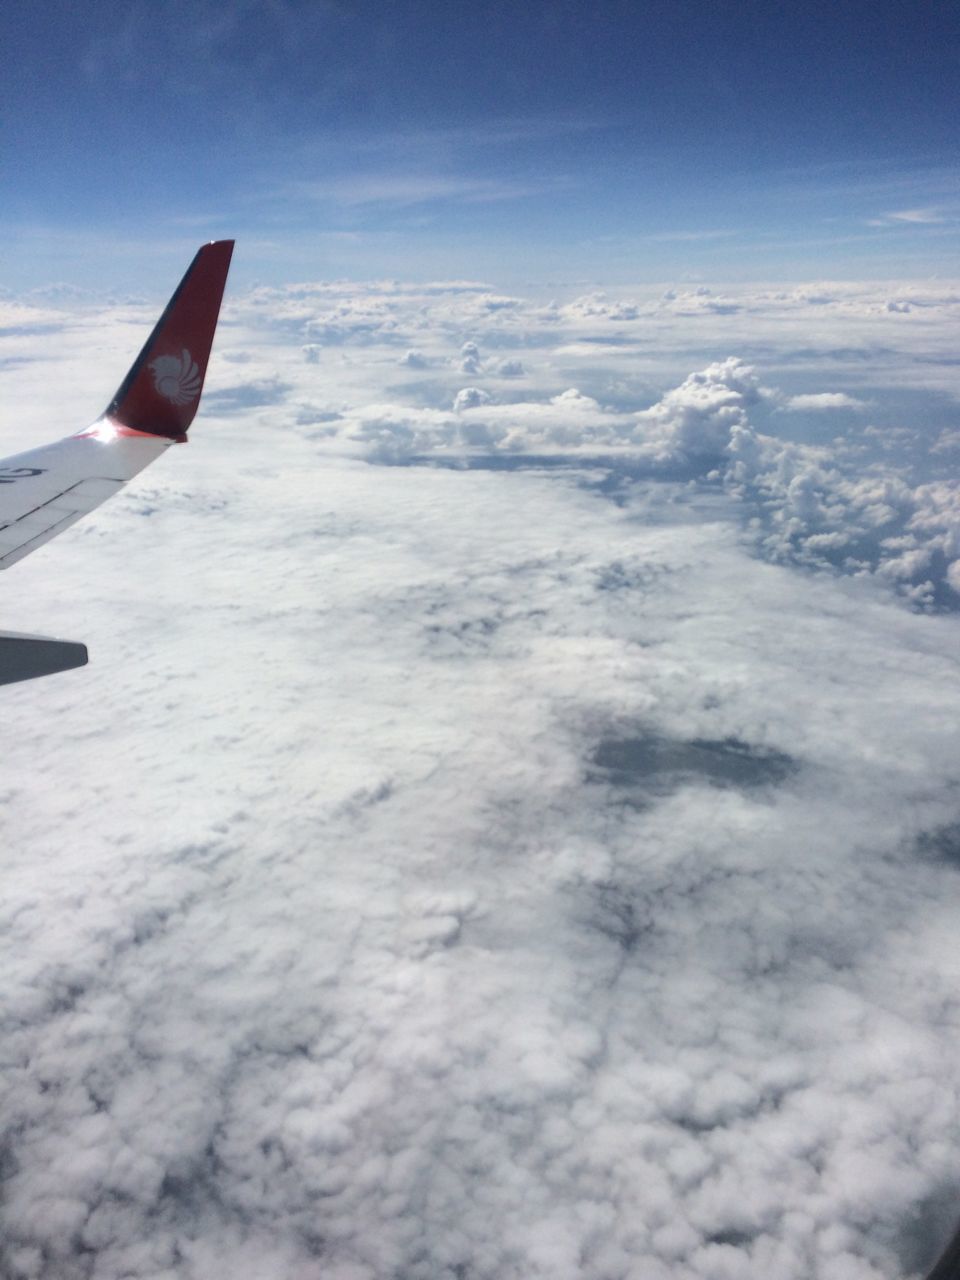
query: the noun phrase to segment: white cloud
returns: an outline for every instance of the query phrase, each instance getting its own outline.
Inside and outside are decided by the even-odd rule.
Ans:
[[[907,209],[890,213],[885,216],[887,220],[895,222],[915,224],[939,224],[947,220],[940,209],[932,207]]]
[[[842,392],[823,392],[797,395],[791,397],[786,401],[784,408],[789,411],[827,411],[839,408],[862,410],[868,407],[864,401]]]
[[[5,691],[5,871],[0,891],[4,1142],[1,1270],[33,1280],[231,1276],[285,1280],[554,1276],[708,1280],[719,1276],[890,1280],[922,1272],[958,1207],[960,1110],[947,1081],[960,1051],[950,959],[959,900],[957,615],[925,616],[960,585],[960,498],[943,453],[911,470],[923,431],[898,435],[868,361],[802,356],[831,323],[900,337],[888,364],[947,381],[952,365],[937,365],[956,305],[929,297],[931,364],[913,363],[915,333],[882,309],[890,287],[838,289],[829,303],[753,296],[738,313],[669,314],[653,299],[591,307],[485,306],[486,288],[379,284],[264,291],[229,308],[190,448],[174,450],[127,493],[13,571],[5,624],[86,638],[89,668]],[[10,453],[63,414],[65,385],[101,406],[150,317],[144,307],[66,319],[51,349],[9,333],[0,352],[39,362],[2,364]],[[802,397],[830,385],[871,403],[871,436],[851,414],[842,440],[790,441],[759,378]],[[769,337],[766,359],[718,357],[746,318]],[[468,402],[455,410],[465,334],[485,354]],[[523,385],[502,380],[507,360],[523,360]]]
[[[457,394],[454,400],[454,410],[458,412],[469,409],[475,408],[489,404],[491,397],[483,389],[475,387],[467,387],[461,389]]]
[[[467,340],[461,348],[460,357],[460,372],[476,376],[481,370],[481,363],[479,350],[476,343]]]
[[[701,372],[691,374],[679,387],[666,393],[656,405],[638,415],[638,430],[660,458],[717,458],[726,451],[733,429],[746,426],[746,407],[759,399],[759,387],[752,368],[734,357],[710,365]]]
[[[321,181],[305,181],[287,185],[276,194],[285,200],[291,194],[319,202],[329,201],[348,207],[371,205],[390,205],[404,207],[438,201],[465,203],[488,203],[521,199],[556,187],[556,183],[513,182],[501,178],[489,179],[453,174],[372,172],[343,178]]]

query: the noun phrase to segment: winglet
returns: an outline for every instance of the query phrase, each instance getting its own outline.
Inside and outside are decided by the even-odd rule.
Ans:
[[[105,417],[131,430],[182,442],[197,411],[234,245],[232,240],[209,242],[198,251],[157,324],[105,413]]]

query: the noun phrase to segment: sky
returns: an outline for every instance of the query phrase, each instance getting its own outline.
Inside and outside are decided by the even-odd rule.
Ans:
[[[6,750],[0,797],[0,1277],[23,1280],[921,1280],[960,1220],[960,956],[960,379],[951,10],[838,6],[824,18],[760,7],[300,5],[8,7],[3,11],[4,245],[0,299],[0,456],[85,428],[104,410],[201,240],[236,234],[237,246],[200,411],[189,435],[101,508],[3,574],[0,627],[85,641],[88,667],[1,690]]]
[[[578,281],[763,280],[900,274],[948,276],[957,272],[957,11],[935,0],[914,12],[890,1],[792,7],[765,3],[707,4],[700,1],[453,5],[424,0],[295,4],[285,1],[105,3],[83,7],[55,0],[48,5],[5,5],[0,28],[5,63],[2,90],[4,283],[17,288],[60,282],[132,290],[178,260],[196,238],[239,237],[238,279],[278,284],[300,270],[333,278],[387,275],[424,280],[462,273],[508,285]]]

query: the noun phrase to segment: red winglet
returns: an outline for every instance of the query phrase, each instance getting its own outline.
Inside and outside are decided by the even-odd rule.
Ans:
[[[234,244],[232,240],[209,242],[198,251],[152,333],[104,415],[118,425],[134,431],[175,440],[184,440],[198,407]]]

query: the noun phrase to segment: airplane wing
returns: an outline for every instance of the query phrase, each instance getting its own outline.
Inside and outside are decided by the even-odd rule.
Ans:
[[[0,569],[5,569],[31,553],[106,500],[175,442],[185,442],[199,403],[233,249],[233,241],[210,242],[199,250],[153,331],[104,414],[90,428],[52,444],[0,460]],[[85,646],[46,638],[0,633],[0,685],[85,664],[87,658]]]

